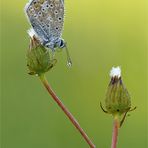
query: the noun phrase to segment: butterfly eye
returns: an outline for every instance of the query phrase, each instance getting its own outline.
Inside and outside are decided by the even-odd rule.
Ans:
[[[64,46],[64,42],[65,41],[61,40],[60,47],[63,48]]]

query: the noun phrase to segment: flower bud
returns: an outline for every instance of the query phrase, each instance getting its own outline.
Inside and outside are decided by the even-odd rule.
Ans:
[[[130,96],[122,81],[121,76],[121,71],[120,67],[115,68],[113,67],[110,74],[111,78],[111,80],[108,87],[106,95],[105,102],[107,112],[113,115],[120,114],[118,115],[123,115],[121,114],[128,112],[131,107],[131,101]]]
[[[42,46],[33,33],[31,31],[29,32],[30,38],[31,36],[29,50],[27,52],[27,65],[29,70],[29,74],[34,75],[40,75],[46,72],[47,72],[56,64],[57,60],[55,59],[53,59],[51,60],[49,52],[49,50],[48,50]]]

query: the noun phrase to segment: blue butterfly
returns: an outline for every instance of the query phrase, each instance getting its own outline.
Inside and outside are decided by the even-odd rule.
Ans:
[[[31,0],[30,2],[26,4],[25,8],[25,12],[30,23],[32,27],[31,30],[34,31],[35,36],[45,48],[50,49],[54,52],[57,48],[61,48],[59,49],[66,48],[67,58],[69,66],[72,64],[65,41],[61,38],[64,22],[64,0]]]

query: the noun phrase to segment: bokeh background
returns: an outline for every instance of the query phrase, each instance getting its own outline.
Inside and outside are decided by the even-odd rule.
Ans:
[[[132,107],[137,106],[138,108],[128,116],[122,128],[120,129],[118,147],[121,148],[148,148],[148,104],[147,99],[148,81],[147,77],[148,71],[148,54],[147,50],[148,44],[148,38],[147,34],[148,24],[147,17],[148,19],[148,0],[72,0],[65,0],[66,12],[65,23],[63,35],[68,44],[69,49],[73,62],[73,66],[69,69],[66,65],[66,57],[65,50],[56,54],[58,62],[56,66],[50,72],[46,74],[51,85],[63,102],[77,119],[83,128],[93,141],[98,148],[109,148],[111,143],[112,125],[112,116],[103,113],[99,106],[100,100],[104,105],[104,100],[106,89],[110,79],[109,72],[112,66],[121,66],[123,81],[131,94],[132,102]],[[0,42],[1,78],[0,82],[1,98],[1,148],[87,148],[88,146],[77,131],[51,98],[47,93],[37,77],[27,75],[28,71],[26,65],[26,50],[28,49],[29,39],[26,30],[30,27],[24,13],[23,9],[28,0],[1,0],[0,9],[1,17],[0,26],[1,34]]]

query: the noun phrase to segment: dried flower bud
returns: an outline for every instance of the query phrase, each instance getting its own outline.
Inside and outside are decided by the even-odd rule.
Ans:
[[[113,67],[110,73],[111,79],[111,81],[110,81],[106,95],[105,103],[106,105],[107,112],[112,114],[114,115],[118,114],[120,115],[127,112],[131,107],[131,101],[130,96],[127,90],[123,84],[121,77],[121,71],[120,67],[115,68]]]
[[[34,75],[40,75],[48,71],[56,64],[57,60],[56,59],[52,59],[52,61],[50,57],[49,51],[42,46],[35,36],[33,30],[32,30],[28,32],[31,38],[30,41],[29,51],[28,49],[27,54],[27,65],[29,69],[29,74]]]

